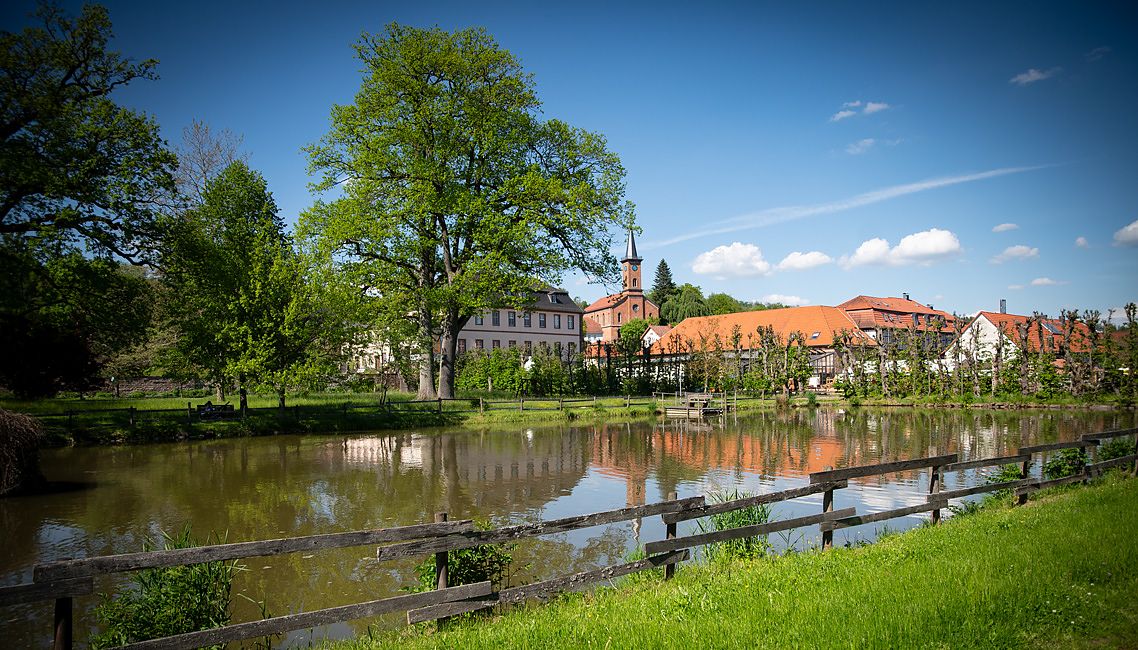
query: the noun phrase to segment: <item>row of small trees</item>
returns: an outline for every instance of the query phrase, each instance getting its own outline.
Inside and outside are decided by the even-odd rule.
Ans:
[[[519,395],[646,393],[661,391],[743,391],[763,396],[804,390],[810,377],[817,375],[850,397],[962,399],[1078,398],[1114,398],[1132,402],[1138,392],[1138,383],[1130,369],[1138,366],[1138,310],[1133,303],[1126,307],[1121,326],[1095,312],[1063,312],[1061,333],[1053,334],[1044,327],[1045,318],[1036,315],[987,344],[964,333],[965,319],[957,319],[953,344],[946,349],[939,332],[897,327],[875,345],[865,345],[864,338],[849,331],[838,332],[833,349],[812,351],[801,331],[783,337],[767,326],[745,334],[737,325],[726,339],[716,332],[684,339],[670,338],[655,352],[639,345],[639,337],[630,336],[594,348],[593,356],[576,355],[566,361],[559,351],[539,349],[530,356],[519,349],[470,352],[460,360],[459,388],[465,391],[495,390]]]

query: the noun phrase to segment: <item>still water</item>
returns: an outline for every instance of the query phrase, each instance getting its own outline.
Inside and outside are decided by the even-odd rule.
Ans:
[[[50,495],[0,499],[0,585],[28,582],[35,562],[138,551],[145,542],[190,525],[198,538],[213,532],[237,542],[430,522],[435,512],[448,512],[451,519],[473,519],[496,526],[539,521],[659,501],[675,490],[682,498],[731,489],[766,492],[807,484],[810,471],[956,452],[962,460],[1009,454],[1022,445],[1070,440],[1085,432],[1136,426],[1134,412],[820,409],[761,413],[715,423],[655,422],[433,430],[377,434],[284,436],[118,447],[56,449],[44,452],[41,467],[50,481],[75,483],[75,488]],[[234,622],[259,618],[258,600],[275,616],[395,595],[414,582],[414,562],[376,563],[372,547],[247,559],[234,587],[234,604]],[[659,517],[522,541],[514,551],[513,585],[619,562],[642,543],[663,538],[664,530]],[[835,507],[870,512],[923,503],[927,480],[924,471],[853,480],[835,497]],[[0,635],[6,647],[36,647],[50,644],[51,603],[0,609]],[[365,628],[366,621],[296,633],[281,641],[287,645],[305,645],[312,639],[349,636]],[[774,507],[776,519],[819,512],[821,494]],[[90,610],[98,597],[78,598],[76,640],[84,643],[94,623]],[[816,526],[773,540],[776,546],[817,544],[819,533]],[[874,538],[874,524],[835,532],[835,544]],[[978,482],[976,471],[946,478],[945,490]],[[922,515],[887,522],[892,531],[920,524]],[[111,591],[121,578],[96,580],[96,591]],[[678,534],[695,527],[685,522]]]

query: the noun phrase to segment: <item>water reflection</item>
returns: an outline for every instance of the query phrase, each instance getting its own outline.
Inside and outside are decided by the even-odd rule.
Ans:
[[[1004,455],[1023,445],[1071,439],[1087,431],[1134,426],[1133,413],[796,409],[763,413],[717,423],[669,422],[440,431],[348,436],[287,436],[113,448],[55,449],[44,454],[43,469],[49,480],[94,483],[91,489],[0,501],[0,520],[5,534],[0,553],[0,584],[30,580],[32,565],[37,561],[135,551],[164,531],[176,532],[189,523],[199,537],[212,530],[234,541],[412,524],[432,520],[434,512],[447,511],[452,519],[472,518],[493,526],[544,520],[659,501],[675,490],[682,497],[735,488],[760,493],[805,484],[811,471],[943,453],[959,453],[963,459]],[[396,594],[414,581],[413,562],[376,564],[372,548],[250,559],[235,589],[255,599],[265,599],[272,614],[315,609]],[[659,517],[525,541],[515,550],[514,583],[615,563],[641,543],[664,536]],[[927,477],[917,471],[855,480],[837,495],[835,506],[877,511],[923,502]],[[16,647],[43,644],[50,631],[50,603],[42,606],[0,610],[0,634]],[[784,518],[819,512],[818,496],[776,507],[776,516]],[[257,609],[242,599],[235,599],[235,621],[258,617]],[[835,543],[871,535],[873,530],[849,529],[836,532]],[[332,626],[317,633],[341,636],[360,627]],[[964,479],[949,477],[945,489],[976,478],[972,471]],[[918,523],[916,517],[888,524],[895,529]],[[798,543],[808,543],[817,531],[809,529]],[[91,617],[84,613],[79,625],[91,626]],[[94,598],[80,599],[80,607],[90,607]],[[308,638],[302,634],[290,638],[297,644]]]

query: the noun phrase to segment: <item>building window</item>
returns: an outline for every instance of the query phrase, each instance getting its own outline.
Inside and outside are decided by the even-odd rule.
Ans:
[[[622,318],[622,314],[618,312],[616,315],[616,321],[618,324],[621,323]]]
[[[558,358],[562,358],[562,346],[560,342],[554,342],[554,349],[555,353]]]
[[[517,345],[515,340],[509,340],[508,343],[508,347],[511,349],[516,348]]]
[[[494,310],[492,313],[492,326],[500,326],[500,311]]]
[[[526,354],[530,354],[532,351],[532,342],[530,341],[525,341],[524,344],[524,350]]]
[[[637,281],[634,277],[632,280],[632,286],[634,289],[637,285]]]
[[[634,313],[639,311],[639,305],[637,304],[633,304],[632,306],[632,310]]]
[[[567,315],[567,328],[571,330],[575,329],[575,315]]]
[[[508,317],[508,325],[511,327],[516,327],[516,311],[509,311],[507,315]]]
[[[539,328],[546,328],[547,324],[546,313],[541,313],[537,316],[539,316]]]
[[[576,346],[575,343],[569,343],[568,346],[568,352],[570,357],[572,357],[575,353]]]
[[[484,349],[484,341],[481,339],[475,339],[475,347],[480,350]]]
[[[492,349],[500,349],[501,345],[500,344],[500,340],[492,340]]]
[[[554,329],[561,329],[561,315],[559,314],[555,314],[554,317]]]
[[[475,319],[475,325],[476,325],[480,326],[484,324],[484,317],[481,315],[476,315],[474,321]]]
[[[531,313],[526,312],[523,317],[523,321],[524,327],[528,328],[532,327],[532,317]]]
[[[459,339],[457,348],[459,353],[465,353],[467,348],[467,344],[466,339]],[[377,360],[377,368],[378,366],[378,358]]]

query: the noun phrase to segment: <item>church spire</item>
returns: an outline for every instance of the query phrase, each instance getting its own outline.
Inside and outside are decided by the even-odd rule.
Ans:
[[[639,257],[637,253],[634,235],[632,229],[629,229],[628,232],[626,248],[626,253],[624,257],[621,261],[623,262],[632,261],[639,262],[643,259]]]

